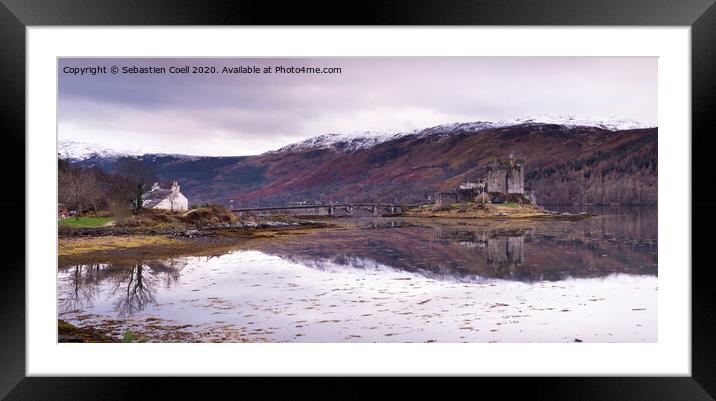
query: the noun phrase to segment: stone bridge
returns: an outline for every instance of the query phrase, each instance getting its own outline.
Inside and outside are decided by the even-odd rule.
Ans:
[[[243,208],[232,209],[233,212],[239,215],[248,214],[261,215],[259,216],[278,215],[311,216],[336,216],[340,214],[352,216],[359,210],[366,210],[374,216],[391,215],[399,214],[416,205],[398,205],[383,203],[355,203],[353,204],[306,205],[269,207]]]

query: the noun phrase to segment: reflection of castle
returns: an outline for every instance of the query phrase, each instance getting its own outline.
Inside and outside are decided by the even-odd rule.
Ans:
[[[506,270],[511,274],[523,263],[524,255],[524,236],[518,236],[501,237],[493,238],[488,238],[487,243],[487,263],[497,272],[502,272]]]
[[[524,244],[525,238],[524,233],[501,233],[460,230],[452,230],[441,228],[436,229],[437,238],[442,239],[447,239],[457,242],[463,247],[485,249],[487,265],[492,268],[493,272],[500,276],[506,273],[512,275],[524,261]]]

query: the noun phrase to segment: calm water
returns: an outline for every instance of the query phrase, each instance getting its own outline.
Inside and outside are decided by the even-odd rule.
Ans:
[[[127,327],[152,341],[391,342],[574,342],[653,342],[657,340],[657,214],[655,208],[614,208],[595,210],[601,215],[581,222],[484,222],[465,220],[358,219],[350,229],[324,230],[241,244],[233,252],[209,257],[184,257],[159,261],[113,262],[59,267],[59,317],[79,325],[99,325],[119,336]]]

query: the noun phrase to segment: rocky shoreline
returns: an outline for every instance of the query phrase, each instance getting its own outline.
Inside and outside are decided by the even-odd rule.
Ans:
[[[329,224],[320,221],[302,220],[297,220],[293,221],[264,221],[260,222],[246,221],[240,221],[236,223],[227,223],[190,227],[119,227],[115,226],[101,227],[85,227],[81,228],[61,227],[58,231],[58,237],[90,237],[113,236],[144,235],[161,235],[192,238],[197,237],[226,235],[227,232],[236,231],[271,229],[303,228],[316,227],[325,227]]]
[[[300,235],[308,230],[319,229],[329,229],[333,225],[322,221],[286,219],[282,220],[237,221],[229,223],[199,225],[176,225],[161,227],[119,227],[115,226],[87,228],[61,228],[58,232],[58,258],[60,266],[94,263],[100,263],[110,260],[123,260],[152,259],[194,255],[207,255],[237,247],[251,240],[274,239],[289,235]]]
[[[103,331],[93,327],[78,327],[62,319],[58,319],[58,343],[116,343],[121,341],[108,335]]]

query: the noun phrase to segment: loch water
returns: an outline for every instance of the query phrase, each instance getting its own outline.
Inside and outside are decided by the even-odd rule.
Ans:
[[[658,255],[657,209],[638,206],[572,210],[598,214],[582,221],[542,221],[381,218],[354,219],[342,229],[319,230],[238,244],[236,248],[213,256],[189,256],[158,260],[98,260],[96,264],[59,266],[58,275],[58,317],[79,326],[99,327],[119,339],[127,328],[150,342],[230,342],[253,341],[292,342],[657,342]]]

